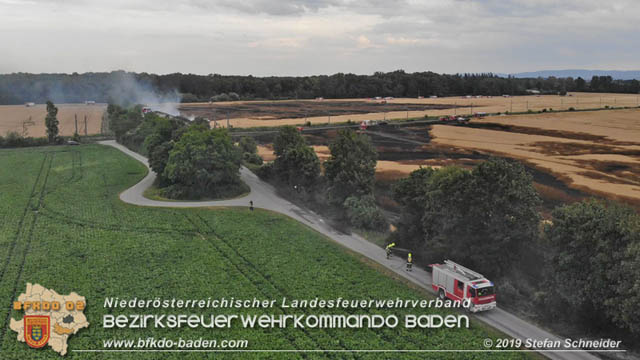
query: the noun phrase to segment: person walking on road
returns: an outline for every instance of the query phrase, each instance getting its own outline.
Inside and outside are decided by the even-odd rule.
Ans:
[[[412,255],[410,251],[408,254],[407,261],[406,267],[407,265],[406,271],[412,272]]]
[[[395,242],[388,244],[385,249],[386,251],[386,258],[388,259],[390,258],[392,254],[391,253],[392,250],[391,249],[396,246]]]
[[[253,211],[254,209],[253,202],[251,199],[249,203],[250,203],[250,210]]]

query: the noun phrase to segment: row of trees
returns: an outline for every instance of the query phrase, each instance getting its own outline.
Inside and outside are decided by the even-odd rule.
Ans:
[[[637,307],[640,302],[640,217],[634,209],[616,203],[592,200],[558,207],[553,211],[551,220],[541,224],[537,209],[540,202],[531,177],[520,163],[501,159],[491,159],[470,170],[454,167],[447,167],[440,169],[422,168],[411,173],[409,177],[398,181],[394,187],[394,197],[402,207],[402,214],[394,240],[404,247],[411,248],[426,262],[437,262],[450,258],[467,265],[495,279],[499,289],[510,281],[516,283],[522,279],[514,280],[513,272],[532,276],[536,280],[519,288],[531,287],[529,301],[534,301],[543,310],[540,315],[552,320],[564,319],[571,323],[580,323],[591,329],[615,329],[632,332],[637,340],[640,333],[640,314]]]
[[[275,161],[263,166],[258,173],[263,177],[273,178],[299,194],[308,195],[313,193],[327,195],[315,198],[322,207],[327,206],[331,208],[331,212],[338,217],[345,216],[351,225],[357,228],[383,230],[388,223],[375,203],[373,188],[377,154],[368,136],[349,130],[340,130],[333,142],[329,146],[332,155],[324,164],[324,175],[323,177],[321,164],[313,148],[308,146],[304,138],[296,128],[287,125],[281,129],[274,142]]]
[[[157,185],[162,188],[162,194],[168,197],[181,199],[233,197],[248,190],[246,185],[240,180],[239,173],[243,153],[240,147],[235,145],[226,129],[210,129],[208,122],[202,119],[197,119],[191,122],[178,118],[169,118],[150,113],[143,115],[139,106],[128,109],[124,109],[116,105],[109,105],[107,113],[110,128],[116,135],[118,141],[133,150],[148,155],[150,167],[158,174]]]
[[[407,73],[400,70],[392,72],[378,72],[371,75],[360,75],[339,73],[333,75],[286,77],[227,76],[217,74],[201,75],[175,73],[163,75],[117,71],[108,73],[62,74],[35,74],[19,73],[0,75],[0,104],[19,104],[30,101],[43,102],[48,99],[58,102],[82,102],[86,100],[94,100],[100,102],[111,102],[119,98],[123,90],[129,91],[133,88],[151,93],[168,94],[178,91],[182,95],[183,101],[216,101],[240,99],[299,99],[320,97],[333,98],[349,98],[383,96],[406,97],[428,96],[525,94],[527,89],[537,89],[545,93],[560,93],[568,91],[586,91],[636,93],[640,92],[640,83],[636,80],[614,80],[609,76],[597,76],[592,79],[572,78],[522,78],[502,77],[491,74],[459,74],[451,75],[428,72]]]

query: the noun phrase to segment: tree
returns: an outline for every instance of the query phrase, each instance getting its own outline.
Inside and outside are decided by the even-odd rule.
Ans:
[[[527,249],[537,239],[540,217],[537,208],[541,203],[539,195],[533,186],[532,177],[520,162],[496,158],[492,158],[475,167],[472,171],[472,181],[469,188],[469,228],[473,236],[471,242],[481,242],[486,245],[487,254],[474,254],[474,259],[477,264],[486,268],[493,268],[498,272],[504,272],[517,259],[517,254]],[[505,252],[516,256],[504,256]]]
[[[49,143],[52,144],[56,142],[59,132],[59,127],[58,129],[59,122],[57,118],[58,109],[51,101],[47,101],[46,106],[47,116],[46,114],[45,121],[46,131]]]
[[[376,206],[374,195],[365,195],[361,197],[353,196],[347,198],[343,204],[350,224],[358,228],[379,231],[383,231],[387,228],[388,224],[386,219],[379,208]]]
[[[340,130],[337,137],[330,145],[331,157],[325,164],[325,172],[326,176],[329,181],[329,196],[331,202],[342,205],[347,197],[352,196],[361,196],[372,194],[375,177],[375,169],[377,161],[377,153],[368,136],[357,133],[351,130]]]
[[[310,147],[303,144],[298,144],[294,147],[289,149],[280,156],[277,157],[274,163],[274,169],[278,177],[291,186],[302,187],[306,189],[312,186],[320,175],[320,162],[314,150]]]
[[[492,276],[497,276],[503,273],[517,260],[523,249],[537,238],[538,215],[536,209],[540,202],[529,175],[521,164],[500,159],[490,159],[470,171],[456,167],[445,167],[441,169],[420,169],[413,172],[408,179],[402,180],[394,189],[394,197],[403,206],[398,237],[402,244],[419,251],[423,258],[436,261],[445,258],[454,258]]]
[[[232,195],[237,195],[242,185],[239,175],[239,171],[241,160],[241,154],[233,144],[227,129],[207,129],[196,125],[189,128],[180,138],[169,152],[169,157],[162,175],[173,184],[167,189],[168,193],[175,197],[214,197]]]
[[[283,126],[280,130],[275,140],[273,145],[274,149],[274,153],[276,157],[281,156],[289,149],[297,147],[299,145],[307,145],[304,139],[300,133],[295,127],[291,126]]]
[[[157,174],[161,185],[167,184],[167,180],[165,177],[165,173],[164,171],[169,160],[170,153],[173,148],[174,142],[172,141],[167,141],[159,144],[153,147],[148,156],[149,158],[149,165],[153,171]]]
[[[255,141],[252,137],[248,137],[246,136],[241,138],[239,142],[239,146],[243,153],[248,153],[253,154],[257,153],[257,145]]]
[[[549,247],[547,263],[550,275],[547,288],[552,289],[550,296],[560,298],[570,306],[576,316],[595,325],[602,325],[603,321],[612,322],[635,333],[640,334],[638,306],[640,282],[640,217],[632,208],[616,203],[591,200],[556,208],[553,213],[552,225],[545,228],[546,242]]]
[[[281,129],[274,142],[274,154],[276,154],[276,158],[274,162],[274,170],[279,179],[286,182],[289,186],[302,186],[306,188],[311,187],[320,175],[320,162],[313,148],[308,147],[305,140],[295,127],[287,126]]]

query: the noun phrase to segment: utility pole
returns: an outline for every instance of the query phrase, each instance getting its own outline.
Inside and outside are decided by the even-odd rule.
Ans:
[[[75,122],[75,134],[79,133],[78,132],[78,123],[77,114],[74,114]]]
[[[511,98],[510,108],[510,112],[513,112],[513,98]]]
[[[228,130],[230,127],[229,114],[227,111],[226,115],[227,119],[227,126]]]
[[[88,134],[87,121],[87,115],[84,116],[84,120],[85,136],[89,135]]]

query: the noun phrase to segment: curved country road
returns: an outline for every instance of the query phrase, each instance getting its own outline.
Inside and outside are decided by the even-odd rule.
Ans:
[[[278,196],[272,186],[262,181],[254,174],[243,166],[241,172],[241,178],[251,189],[250,193],[243,197],[229,200],[211,201],[160,201],[148,199],[143,196],[143,192],[154,183],[156,175],[150,168],[146,177],[138,183],[120,194],[120,199],[127,203],[136,205],[158,207],[199,207],[222,206],[249,206],[249,200],[253,201],[255,207],[275,211],[293,218],[321,233],[349,249],[359,253],[377,262],[417,285],[432,292],[431,281],[431,274],[423,269],[415,267],[412,272],[405,272],[405,262],[397,257],[388,260],[383,249],[355,234],[349,235],[337,231],[325,223],[320,216],[308,210],[303,209]],[[539,340],[564,341],[564,338],[560,338],[499,308],[490,311],[474,315],[478,319],[514,338]],[[538,351],[551,359],[567,360],[588,359],[599,359],[591,353],[571,351],[542,351]],[[112,146],[139,161],[149,168],[147,158],[111,140],[98,142],[102,144]]]

